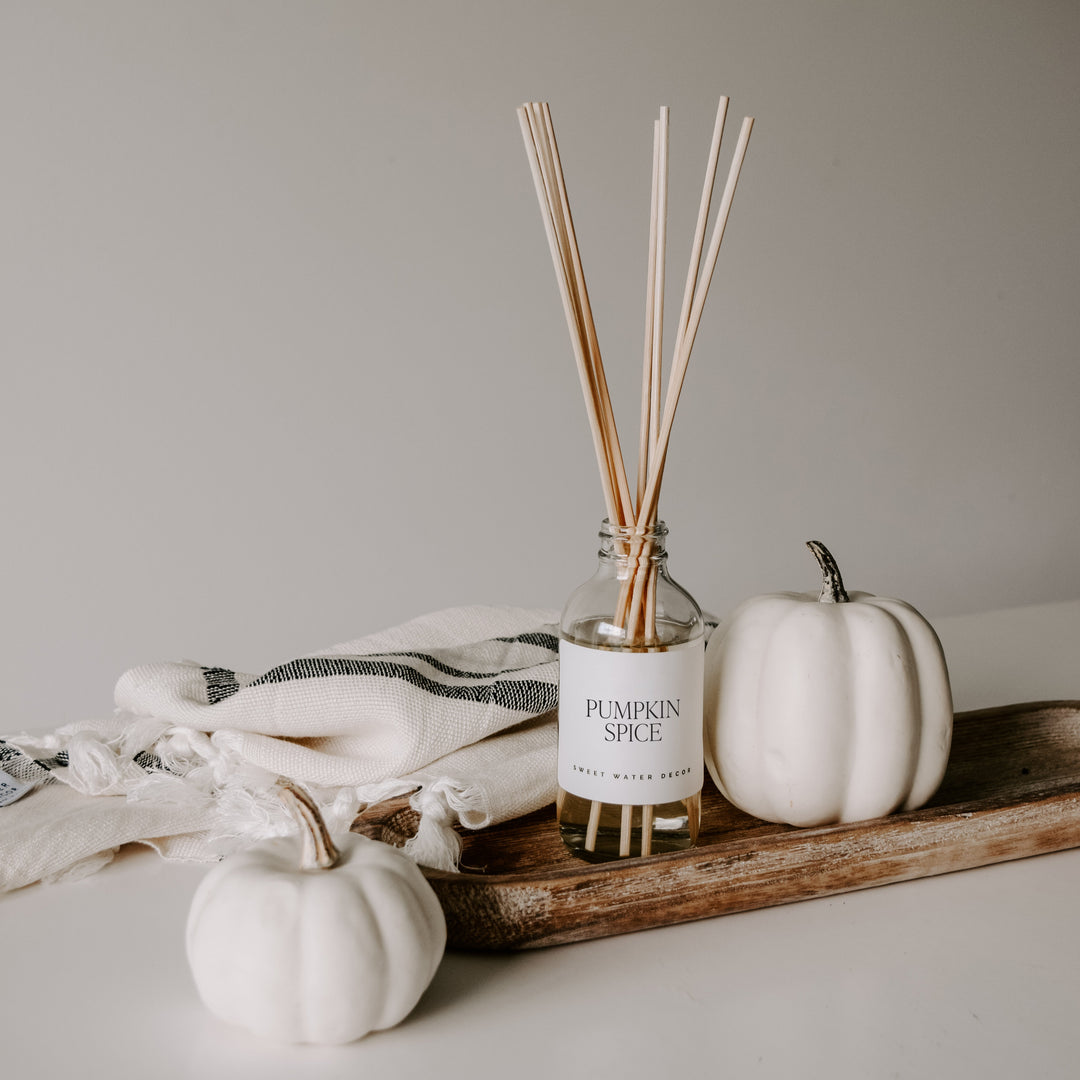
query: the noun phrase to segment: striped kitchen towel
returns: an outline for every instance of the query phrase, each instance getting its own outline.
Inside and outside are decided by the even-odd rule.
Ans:
[[[0,741],[0,890],[42,879],[88,872],[106,863],[120,843],[149,842],[168,858],[213,859],[247,842],[291,832],[292,822],[273,789],[282,775],[308,787],[334,830],[345,830],[362,807],[409,792],[421,823],[408,848],[419,863],[453,870],[461,843],[453,827],[480,828],[535,810],[554,800],[558,671],[557,613],[532,609],[473,606],[440,611],[376,634],[304,656],[257,676],[193,662],[151,664],[129,670],[116,683],[114,716],[70,725],[48,736],[9,736]]]

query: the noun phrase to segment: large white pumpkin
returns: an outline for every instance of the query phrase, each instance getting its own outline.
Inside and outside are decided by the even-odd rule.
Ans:
[[[187,954],[198,991],[205,1005],[217,1016],[267,1038],[282,1042],[343,1043],[399,1023],[414,1007],[434,975],[445,949],[446,925],[438,899],[415,863],[393,847],[355,834],[328,837],[320,818],[314,826],[324,830],[268,841],[223,861],[206,876],[194,896],[187,927]]]
[[[761,819],[803,826],[863,820],[920,807],[932,797],[943,777],[950,749],[953,716],[950,686],[942,647],[931,625],[908,603],[857,592],[846,593],[833,557],[819,542],[808,542],[823,569],[822,593],[779,593],[755,597],[737,608],[725,630],[714,634],[706,653],[705,733],[706,763],[715,784],[732,804]]]

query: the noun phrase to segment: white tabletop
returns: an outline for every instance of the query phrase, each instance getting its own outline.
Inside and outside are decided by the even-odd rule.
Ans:
[[[546,950],[498,955],[448,953],[421,1004],[401,1026],[340,1048],[274,1046],[221,1024],[202,1009],[190,981],[182,945],[189,899],[207,867],[166,863],[136,847],[94,877],[71,883],[29,887],[1,897],[3,1075],[13,1077],[107,1076],[114,1080],[184,1077],[456,1077],[697,1076],[812,1078],[943,1077],[1075,1077],[1080,1069],[1080,935],[1077,931],[1080,849],[802,903]],[[957,710],[1039,699],[1080,698],[1080,601],[938,620],[952,675]]]

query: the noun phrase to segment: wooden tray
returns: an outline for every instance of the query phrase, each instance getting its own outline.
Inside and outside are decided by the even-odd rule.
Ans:
[[[805,829],[762,822],[728,805],[707,777],[699,847],[689,851],[594,865],[567,855],[554,824],[554,807],[478,832],[463,831],[461,873],[424,870],[446,913],[450,946],[465,949],[510,950],[561,944],[828,895],[1080,846],[1080,701],[1029,703],[957,715],[948,772],[936,797],[922,810],[857,823]],[[353,830],[399,846],[414,832],[417,818],[404,799],[375,806],[356,820]]]

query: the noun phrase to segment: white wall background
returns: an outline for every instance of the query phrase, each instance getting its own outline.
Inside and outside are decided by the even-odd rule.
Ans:
[[[820,537],[839,558],[850,587],[905,597],[932,616],[1080,596],[1077,397],[1080,390],[1080,6],[1063,0],[856,2],[280,2],[5,1],[0,7],[0,401],[4,472],[2,729],[48,726],[107,710],[115,675],[136,662],[182,656],[254,670],[447,604],[486,602],[556,606],[590,570],[602,504],[573,363],[513,108],[526,99],[551,101],[610,377],[628,441],[636,426],[653,115],[662,103],[672,107],[671,275],[681,282],[717,96],[733,98],[723,169],[744,113],[758,120],[675,430],[663,504],[676,576],[717,613],[756,591],[814,587],[816,572],[802,541]]]

